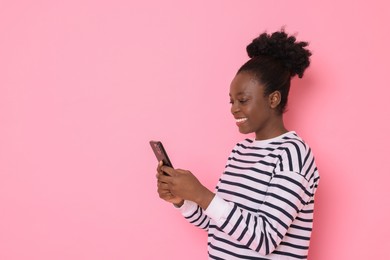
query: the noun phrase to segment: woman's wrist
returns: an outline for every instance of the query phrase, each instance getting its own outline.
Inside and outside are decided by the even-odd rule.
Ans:
[[[203,210],[206,210],[209,205],[213,199],[215,195],[215,194],[206,188],[204,186],[204,189],[200,194],[196,202]]]

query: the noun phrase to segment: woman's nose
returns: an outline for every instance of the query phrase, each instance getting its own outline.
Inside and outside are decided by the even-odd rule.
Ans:
[[[233,115],[239,111],[239,105],[238,107],[237,102],[233,102],[235,103],[232,103],[231,108],[231,112]]]

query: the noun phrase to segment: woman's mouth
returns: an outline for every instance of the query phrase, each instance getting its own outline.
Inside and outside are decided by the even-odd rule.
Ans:
[[[247,118],[236,118],[236,125],[238,126],[242,124],[247,121]]]

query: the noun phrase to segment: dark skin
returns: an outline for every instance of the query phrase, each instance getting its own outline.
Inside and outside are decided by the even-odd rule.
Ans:
[[[264,95],[264,85],[257,80],[248,72],[241,72],[235,76],[231,84],[229,96],[230,96],[231,112],[236,120],[238,119],[245,120],[237,123],[240,133],[247,134],[254,132],[256,136],[256,140],[264,140],[276,137],[288,131],[284,126],[282,114],[278,110],[277,108],[281,100],[281,95],[279,91],[275,91],[268,95]]]
[[[240,132],[244,134],[255,133],[257,140],[264,140],[276,137],[287,132],[283,122],[283,117],[277,108],[281,100],[281,96],[279,91],[275,91],[268,95],[264,95],[264,85],[257,80],[248,72],[241,72],[235,76],[231,83],[229,97],[230,95],[231,111],[235,119]],[[190,171],[163,166],[160,161],[157,168],[157,185],[160,198],[179,207],[187,200],[195,202],[203,209],[207,209],[215,194],[203,185],[200,182]],[[168,175],[163,174],[165,171]]]
[[[197,178],[188,170],[176,169],[167,166],[163,166],[161,162],[160,162],[157,168],[158,191],[160,198],[166,201],[174,204],[175,206],[180,207],[184,202],[184,200],[189,200],[194,202],[198,204],[201,208],[206,209],[210,203],[214,196],[214,193],[201,184]],[[163,172],[167,173],[169,175],[164,175]]]

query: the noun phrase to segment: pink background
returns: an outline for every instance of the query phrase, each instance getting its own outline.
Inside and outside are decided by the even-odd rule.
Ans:
[[[302,80],[294,79],[288,111],[284,118],[289,129],[294,129],[313,147],[322,178],[318,192],[310,259],[389,259],[390,180],[389,161],[389,113],[390,7],[387,1],[179,1],[97,1],[93,0],[41,1],[1,0],[0,8],[0,260],[41,259],[207,259],[206,233],[189,225],[172,206],[160,200],[156,192],[155,174],[156,162],[148,144],[149,139],[159,139],[163,141],[175,166],[192,170],[206,186],[212,189],[224,168],[226,159],[235,143],[246,137],[238,133],[229,111],[229,84],[239,66],[246,60],[245,46],[261,32],[276,30],[283,26],[301,40],[309,40],[313,54],[311,66]]]

